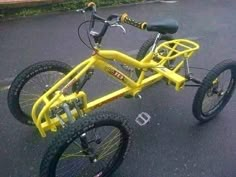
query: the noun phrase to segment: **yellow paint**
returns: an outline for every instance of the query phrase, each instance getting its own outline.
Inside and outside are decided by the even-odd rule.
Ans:
[[[186,78],[177,73],[183,65],[185,60],[189,59],[195,51],[199,48],[198,44],[192,41],[184,39],[179,39],[166,42],[163,43],[156,48],[155,52],[151,52],[140,61],[125,54],[118,51],[110,50],[100,50],[77,66],[63,78],[38,99],[33,106],[32,113],[32,118],[42,137],[45,137],[48,130],[57,131],[60,124],[59,120],[55,117],[49,117],[50,110],[57,107],[66,102],[70,102],[73,100],[78,99],[82,101],[83,105],[81,109],[82,113],[87,113],[105,104],[106,104],[126,95],[130,95],[134,96],[143,90],[143,88],[150,86],[164,78],[174,85],[177,91],[181,90],[184,86]],[[89,68],[101,70],[105,74],[122,83],[124,86],[118,90],[115,91],[95,100],[88,102],[86,93],[82,91],[78,93],[72,93],[68,95],[65,94],[68,87],[83,76]],[[116,61],[141,70],[141,74],[137,80],[134,80],[110,64],[108,64],[108,60],[115,60]],[[171,70],[165,67],[166,61],[175,59],[177,57],[183,57],[182,61],[177,64],[176,67]],[[157,52],[162,49],[166,49],[169,51],[166,56],[162,56]],[[71,111],[74,118],[78,118],[78,114],[75,109]],[[153,74],[149,76],[145,76],[145,72],[152,69]],[[154,55],[158,55],[160,59],[157,63],[153,59]],[[61,115],[61,116],[66,123],[68,120],[65,114]],[[180,46],[183,50],[177,50]],[[173,49],[169,46],[173,44]]]

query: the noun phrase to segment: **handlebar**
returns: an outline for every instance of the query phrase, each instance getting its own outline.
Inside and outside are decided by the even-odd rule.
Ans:
[[[119,22],[128,24],[135,27],[143,30],[146,29],[147,23],[145,22],[137,22],[133,19],[129,18],[127,13],[125,13],[120,16],[119,16],[115,14],[110,15],[107,19],[106,21],[105,19],[101,17],[96,14],[96,4],[93,2],[89,2],[91,3],[88,3],[86,8],[79,10],[80,11],[85,12],[90,11],[92,12],[91,21],[92,25],[93,23],[92,28],[94,25],[94,20],[98,20],[104,22],[108,22],[109,24],[109,21],[114,20],[112,19],[116,18],[118,19],[116,23],[120,23]]]
[[[124,13],[124,14],[120,16],[120,22],[125,23],[140,29],[145,30],[147,26],[147,23],[145,22],[137,22],[134,20],[130,18],[129,18],[127,13]]]
[[[105,23],[109,23],[110,20],[111,22],[114,18],[118,18],[119,16],[115,14],[110,15],[107,19],[105,19],[102,17],[98,15],[97,16],[96,9],[96,4],[93,2],[91,2],[86,5],[88,6],[83,9],[79,9],[75,11],[83,13],[90,11],[92,12],[91,18],[90,20],[90,24],[91,22],[90,27],[93,28],[94,26],[95,20],[101,21],[101,22]]]
[[[147,26],[147,23],[145,22],[137,22],[134,20],[130,18],[129,18],[127,13],[125,13],[121,15],[113,14],[108,17],[105,19],[96,14],[96,4],[93,2],[91,2],[86,5],[88,6],[83,9],[77,10],[77,12],[81,12],[84,13],[88,11],[91,11],[92,15],[91,13],[90,28],[90,34],[92,34],[96,43],[100,43],[107,30],[109,26],[120,27],[122,28],[125,33],[125,30],[122,25],[118,24],[121,22],[121,23],[125,23],[140,29],[145,30]],[[100,21],[104,23],[104,25],[102,29],[99,33],[92,31],[94,27],[95,21],[96,20]]]

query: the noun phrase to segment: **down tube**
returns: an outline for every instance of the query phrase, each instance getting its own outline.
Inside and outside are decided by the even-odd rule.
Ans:
[[[133,89],[138,87],[138,84],[123,73],[122,72],[111,65],[101,60],[97,60],[95,63],[95,67],[99,69],[108,75],[122,83],[122,84],[131,88],[133,88]]]

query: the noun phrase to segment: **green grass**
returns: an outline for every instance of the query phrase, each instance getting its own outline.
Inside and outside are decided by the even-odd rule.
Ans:
[[[76,10],[76,9],[85,7],[85,4],[91,1],[85,0],[68,0],[62,3],[58,3],[52,4],[42,5],[34,7],[14,8],[5,7],[4,9],[0,9],[0,19],[9,18],[9,17],[30,16],[48,13],[50,12],[69,11]],[[105,6],[110,6],[124,4],[132,3],[136,2],[140,2],[143,0],[93,0],[93,2],[95,2],[98,7]]]

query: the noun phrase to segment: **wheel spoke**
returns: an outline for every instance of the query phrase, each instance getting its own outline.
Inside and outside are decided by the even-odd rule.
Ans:
[[[101,144],[97,149],[98,159],[100,160],[106,156],[110,154],[116,150],[117,150],[117,149],[110,151],[108,151],[112,149],[112,148],[117,146],[120,142],[120,140],[117,141],[117,138],[120,137],[120,132],[117,131],[116,133],[109,141],[105,141],[105,140],[109,139],[107,138],[109,137],[115,132],[114,130],[104,139],[104,142],[106,143]]]
[[[119,132],[116,133],[112,139],[106,142],[106,141],[108,138],[108,137],[112,135],[112,131],[111,134],[108,135],[104,140],[105,143],[102,144],[98,147],[98,151],[99,150],[105,146],[107,146],[107,144],[109,144],[113,142],[118,136],[119,138],[120,133],[119,135]]]
[[[44,91],[45,88],[43,82],[42,84],[41,79],[40,81],[38,77],[40,77],[38,75],[28,81],[28,83],[30,86],[31,89],[33,87],[35,90],[36,88],[38,92],[39,88],[41,91]],[[36,86],[37,86],[39,87],[34,87]],[[31,83],[33,84],[30,84]]]
[[[35,78],[37,78],[39,82],[43,84],[43,88],[45,89],[45,86],[48,84],[44,77],[45,73],[42,73],[38,75],[39,76]],[[49,72],[50,72],[50,71],[49,70]]]
[[[210,97],[206,96],[208,95],[204,96],[209,98],[205,99],[207,98],[204,98],[203,105],[203,109],[207,109],[206,110],[202,112],[208,112],[214,108],[217,103],[217,98],[218,100],[217,96],[218,97],[215,93],[214,95]]]
[[[221,103],[224,98],[225,92],[229,89],[231,81],[231,79],[232,75],[230,70],[226,70],[220,74],[215,80],[217,80],[217,82],[215,84],[213,81],[213,85],[209,89],[206,94],[203,100],[202,107],[202,112],[205,114],[209,114],[209,112],[214,111]]]
[[[110,133],[111,134],[109,134],[104,138],[103,142],[105,142],[106,142],[109,137],[114,133],[117,131],[119,133],[117,129],[113,129]],[[106,144],[107,143],[105,143],[101,145],[100,146],[99,148]],[[116,132],[115,136],[117,134]]]
[[[98,160],[100,160],[114,152],[117,151],[119,146],[117,147],[118,144],[119,145],[120,142],[118,141],[112,144],[112,145],[107,147],[106,149],[105,147],[105,150],[101,152],[102,153],[98,155]],[[113,147],[116,147],[118,148],[115,148],[112,150]]]
[[[56,71],[47,71],[49,72],[40,73],[34,77],[29,80],[24,86],[21,91],[19,99],[19,103],[22,110],[25,114],[29,115],[31,114],[31,110],[28,109],[33,106],[34,102],[48,89],[61,77],[62,77],[63,73],[59,73]]]
[[[77,152],[69,154],[63,154],[61,158],[59,159],[62,160],[72,157],[76,158],[77,157],[88,157],[88,155],[86,155],[85,156],[84,151],[81,151]]]
[[[24,100],[19,103],[22,104],[30,102],[34,102],[37,98],[33,98],[25,100]]]
[[[32,97],[39,98],[40,97],[39,93],[37,96],[37,94],[27,93],[21,93],[21,96],[28,97]]]
[[[83,173],[85,177],[90,177],[91,175],[90,174],[96,175],[101,169],[99,170],[93,169],[95,170],[88,170],[85,175],[82,168],[81,170],[81,165],[78,166],[78,164],[82,164],[83,159],[85,160],[87,159],[96,157],[97,162],[93,163],[95,165],[98,163],[104,163],[103,166],[108,164],[111,160],[107,162],[103,161],[109,157],[110,156],[119,149],[121,141],[119,138],[121,137],[120,131],[117,129],[112,129],[107,135],[102,138],[102,142],[99,146],[94,149],[96,149],[94,153],[98,154],[96,155],[90,154],[86,155],[86,153],[92,153],[90,152],[85,152],[90,149],[85,150],[81,148],[80,142],[76,141],[73,142],[75,150],[71,147],[73,149],[67,150],[71,152],[65,152],[60,158],[60,163],[63,167],[63,164],[66,166],[70,166],[69,170],[69,172],[67,167],[66,171],[63,171],[63,168],[58,169],[59,176],[69,175],[72,176],[78,173],[75,173],[76,169],[74,169],[74,166],[79,169],[78,174],[79,174]],[[88,132],[86,132],[86,136],[88,139],[89,144],[90,148],[94,147],[89,143],[95,143],[97,138],[101,136],[96,134],[98,134],[98,133],[97,129],[93,129],[92,131]],[[86,165],[88,166],[84,166],[84,169],[87,169],[91,164]],[[101,130],[103,134],[103,136],[106,131],[105,130]],[[70,162],[69,164],[66,162]],[[63,160],[64,162],[62,165]],[[79,175],[75,176],[76,177]]]
[[[77,121],[72,125],[68,125],[64,130],[59,133],[57,137],[59,139],[54,139],[54,142],[61,142],[57,144],[55,143],[50,145],[42,161],[40,169],[41,169],[41,174],[48,170],[57,177],[97,177],[107,175],[118,167],[122,161],[125,154],[126,154],[129,141],[129,130],[125,121],[123,117],[119,117],[119,114],[102,112],[89,116],[91,115],[86,116],[89,121]],[[48,163],[44,163],[48,158],[49,156],[52,157]],[[60,160],[52,163],[55,158]]]
[[[21,105],[21,108],[25,108],[30,106],[31,108],[33,106],[33,102],[27,104]]]

